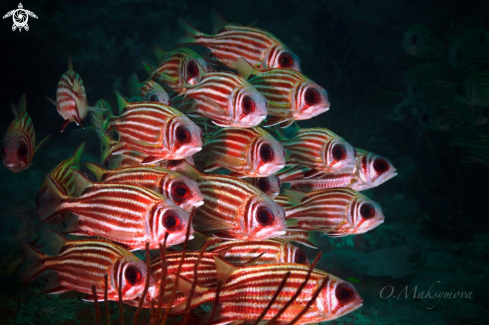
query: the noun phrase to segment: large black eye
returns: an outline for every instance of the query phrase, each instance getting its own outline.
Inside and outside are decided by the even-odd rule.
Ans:
[[[190,132],[186,127],[180,126],[176,128],[176,137],[179,143],[184,144],[189,143],[191,140],[191,136]]]
[[[260,151],[260,155],[261,159],[265,162],[267,162],[271,161],[274,157],[274,152],[273,148],[269,145],[267,144],[265,144],[261,146]]]
[[[351,300],[351,299],[354,295],[354,290],[350,285],[345,283],[346,284],[342,284],[337,287],[335,293],[337,299],[341,302],[345,303]]]
[[[291,67],[294,63],[294,60],[292,56],[288,53],[285,52],[281,54],[280,55],[278,59],[278,63],[281,68],[287,68]]]
[[[188,197],[190,193],[190,191],[188,187],[183,183],[179,182],[180,183],[175,183],[172,187],[171,192],[172,198],[177,201],[182,201]]]
[[[332,155],[334,160],[336,161],[340,161],[345,159],[346,157],[346,150],[343,144],[335,144],[332,149]]]
[[[417,35],[415,34],[413,34],[410,39],[410,43],[413,45],[415,45],[417,41]]]
[[[379,173],[383,173],[389,169],[389,165],[388,162],[381,158],[378,158],[374,160],[374,162],[373,166],[375,171]]]
[[[368,203],[364,203],[360,208],[360,213],[362,218],[365,219],[369,219],[375,216],[375,210],[374,206]]]
[[[137,284],[141,281],[143,277],[142,273],[139,269],[134,266],[129,266],[125,271],[124,276],[127,282],[133,286]]]
[[[320,99],[320,97],[319,93],[316,89],[312,88],[310,88],[306,90],[304,98],[305,98],[305,102],[309,105],[313,105],[318,103]]]
[[[273,223],[274,219],[274,217],[271,211],[267,208],[266,208],[263,207],[258,209],[256,216],[257,221],[263,226],[267,226]]]
[[[261,177],[263,178],[259,178],[258,183],[257,182],[258,187],[261,191],[266,192],[270,189],[270,184],[269,180],[265,177]]]
[[[243,114],[247,115],[255,111],[255,104],[253,100],[249,96],[245,96],[243,99],[242,104],[242,108]]]
[[[1,146],[1,149],[0,149],[2,157],[4,157],[6,154],[6,150],[4,146]]]
[[[297,249],[296,254],[295,252],[294,262],[300,264],[307,264],[307,257],[304,251],[300,249]]]
[[[22,158],[26,156],[28,152],[27,147],[27,145],[26,144],[22,142],[19,147],[17,151],[19,157]]]
[[[163,99],[162,101],[159,96],[156,94],[152,94],[149,99],[149,101],[154,102],[158,102],[163,103]]]
[[[163,218],[163,226],[169,231],[175,231],[179,229],[180,227],[181,221],[179,216],[173,212],[169,212],[165,214]]]
[[[190,78],[192,78],[198,75],[199,73],[199,69],[198,71],[197,63],[193,60],[189,60],[187,66],[187,76]]]

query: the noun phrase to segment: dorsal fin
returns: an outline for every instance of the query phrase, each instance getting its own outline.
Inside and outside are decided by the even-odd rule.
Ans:
[[[247,61],[244,58],[240,57],[237,61],[235,65],[235,67],[239,75],[243,77],[243,78],[247,80],[250,76],[256,74],[257,70]]]
[[[77,149],[75,153],[71,159],[74,166],[79,166],[84,149],[85,145],[85,142],[82,142]]]
[[[86,162],[86,167],[96,176],[97,182],[101,182],[103,177],[103,175],[107,173],[107,170],[97,164],[88,162],[87,164]]]
[[[231,274],[239,269],[239,268],[227,262],[220,256],[214,256],[216,267],[218,281],[225,283],[227,279]]]
[[[68,71],[70,76],[73,76],[73,72],[74,72],[73,68],[73,64],[72,61],[71,56],[69,56],[68,61]]]
[[[14,103],[11,103],[11,110],[15,118],[16,118],[20,115],[19,112],[19,111],[17,107]]]
[[[227,23],[221,15],[214,9],[211,12],[211,16],[213,28],[212,29],[212,34],[216,34],[223,28],[227,25]]]
[[[139,81],[138,77],[136,73],[132,73],[128,80],[128,92],[130,97],[134,95],[136,92],[139,85]]]
[[[118,102],[119,112],[122,114],[124,110],[129,104],[122,94],[118,91],[116,91],[117,100]]]
[[[143,60],[141,61],[144,69],[148,74],[151,74],[154,68],[153,66],[146,62],[146,61]]]
[[[18,109],[19,115],[20,115],[25,112],[26,112],[26,94],[23,94],[19,99],[17,106],[17,111]]]
[[[158,60],[158,62],[161,62],[163,58],[167,52],[162,49],[161,47],[155,45],[153,48],[153,52],[156,57]]]

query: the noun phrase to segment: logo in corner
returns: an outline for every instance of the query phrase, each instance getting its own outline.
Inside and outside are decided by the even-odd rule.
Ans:
[[[30,16],[37,19],[37,15],[31,11],[23,9],[23,7],[22,3],[19,3],[18,8],[9,12],[3,16],[3,19],[7,18],[11,16],[13,17],[13,21],[12,30],[15,31],[18,27],[18,29],[20,33],[23,27],[27,32],[29,29],[29,27],[27,23],[28,21],[28,17]]]

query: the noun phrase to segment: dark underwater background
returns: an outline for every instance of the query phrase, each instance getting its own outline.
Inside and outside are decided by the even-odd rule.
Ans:
[[[126,80],[135,71],[141,80],[147,77],[140,60],[157,63],[152,51],[155,44],[169,51],[182,33],[177,24],[177,17],[183,17],[205,33],[211,31],[210,10],[214,7],[227,21],[246,25],[258,19],[255,26],[268,30],[282,40],[301,58],[302,72],[328,91],[331,102],[331,110],[311,120],[298,123],[304,127],[319,126],[329,128],[353,145],[379,154],[389,159],[397,169],[399,176],[364,193],[382,206],[386,219],[382,225],[366,234],[341,238],[318,237],[323,255],[318,267],[353,283],[365,301],[362,308],[330,324],[489,324],[489,156],[472,163],[466,148],[452,144],[454,134],[432,126],[424,105],[407,98],[406,72],[430,61],[409,55],[403,48],[403,34],[411,25],[420,24],[427,26],[442,45],[436,56],[453,82],[460,85],[465,77],[448,65],[448,46],[461,30],[477,27],[489,30],[489,2],[481,0],[448,1],[355,0],[291,1],[281,0],[239,1],[147,1],[143,0],[69,1],[23,1],[24,8],[34,12],[39,19],[29,18],[30,31],[12,32],[12,18],[2,20],[0,26],[0,131],[4,134],[12,118],[10,103],[16,103],[23,93],[27,93],[27,109],[33,121],[38,141],[47,135],[53,134],[35,155],[33,166],[18,174],[0,167],[0,324],[94,324],[93,304],[81,301],[80,295],[72,293],[55,296],[42,293],[45,276],[27,285],[22,283],[19,268],[23,268],[20,241],[36,239],[43,226],[38,220],[32,202],[44,178],[59,162],[72,156],[80,143],[87,141],[83,161],[98,161],[98,140],[92,130],[78,128],[72,122],[63,134],[59,132],[63,121],[46,97],[55,98],[57,83],[66,70],[68,56],[72,56],[74,69],[82,76],[90,105],[103,98],[116,106],[114,89],[127,93]],[[5,0],[0,3],[2,15],[18,6],[18,1]],[[463,297],[437,299],[436,294],[465,292]],[[307,248],[309,259],[313,259],[317,251]]]

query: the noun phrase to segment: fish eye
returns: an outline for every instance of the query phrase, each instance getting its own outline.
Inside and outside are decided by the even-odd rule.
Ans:
[[[383,173],[389,169],[389,167],[388,163],[384,159],[378,158],[374,160],[374,162],[373,166],[375,171],[379,173]]]
[[[335,294],[337,299],[342,302],[345,303],[351,300],[354,295],[354,289],[348,284],[345,283],[340,285],[336,288]]]
[[[153,94],[149,97],[149,101],[152,102],[157,102],[164,103],[163,96],[160,97],[158,94]]]
[[[344,160],[346,157],[346,150],[343,144],[335,144],[332,149],[332,151],[333,159],[338,162],[339,161]]]
[[[362,218],[365,219],[369,219],[375,216],[375,210],[372,204],[368,203],[364,203],[360,208],[360,213]]]
[[[267,162],[271,161],[274,157],[274,151],[272,147],[268,144],[265,144],[261,146],[260,151],[260,155],[261,159],[265,162]]]
[[[191,140],[191,136],[190,132],[187,128],[183,126],[179,126],[176,130],[176,137],[179,143],[182,144],[186,144],[190,142]]]
[[[257,182],[258,187],[261,191],[266,192],[268,191],[270,187],[270,183],[268,179],[265,177],[261,177],[263,178],[259,178],[258,183]]]
[[[292,57],[289,53],[283,52],[285,53],[280,54],[279,58],[278,59],[278,63],[281,68],[287,68],[291,67],[294,63],[294,59]]]
[[[245,96],[243,99],[242,104],[242,108],[243,114],[248,115],[253,112],[254,112],[255,108],[255,104],[253,100],[249,96]]]
[[[25,143],[21,143],[17,151],[18,156],[22,158],[26,156],[28,151],[27,148],[26,144]]]
[[[304,251],[300,249],[298,249],[295,254],[294,261],[295,263],[302,264],[307,264],[307,257]]]
[[[410,43],[413,45],[415,45],[417,42],[417,35],[415,34],[413,34],[410,39]]]
[[[192,78],[198,76],[199,72],[197,65],[197,63],[193,60],[189,60],[187,64],[187,74],[189,78]]]
[[[169,231],[174,231],[178,230],[181,223],[180,217],[176,214],[173,212],[168,212],[163,216],[163,220],[162,222],[164,227]]]
[[[188,197],[190,193],[190,192],[189,188],[183,183],[179,182],[172,186],[171,193],[173,199],[177,201],[182,201]]]
[[[142,273],[139,269],[134,266],[130,266],[125,270],[124,275],[124,276],[127,282],[133,286],[137,284],[141,281],[143,277]]]
[[[263,208],[259,208],[256,215],[256,218],[259,224],[260,224],[263,226],[267,226],[272,224],[274,220],[274,217],[272,213],[268,208],[262,207]]]
[[[316,89],[312,88],[310,88],[306,90],[304,98],[305,98],[305,102],[309,105],[313,105],[318,103],[320,99],[320,97],[319,93]]]

